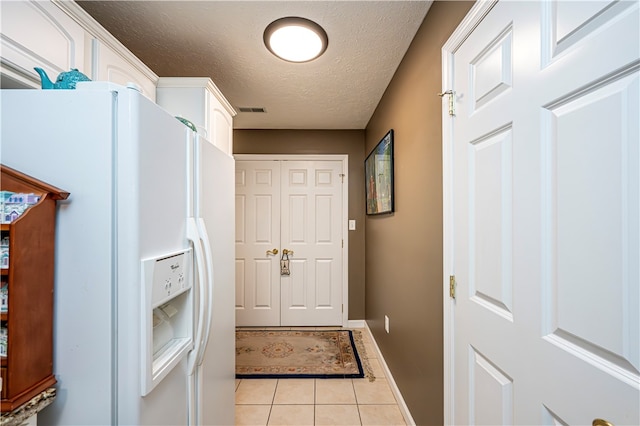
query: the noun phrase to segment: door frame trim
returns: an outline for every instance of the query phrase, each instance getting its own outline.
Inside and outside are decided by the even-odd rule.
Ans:
[[[342,224],[341,228],[343,244],[342,257],[343,268],[342,269],[342,303],[343,307],[342,318],[342,327],[348,327],[349,318],[348,313],[349,302],[348,297],[349,290],[348,273],[349,246],[348,245],[348,187],[349,189],[348,180],[348,155],[336,154],[329,154],[325,155],[317,154],[306,155],[288,154],[236,154],[233,156],[236,161],[332,161],[338,161],[342,162],[342,172],[344,176],[342,190]]]
[[[442,284],[443,294],[443,364],[444,376],[443,385],[444,407],[444,425],[451,425],[454,419],[455,401],[454,342],[454,326],[455,300],[449,297],[449,276],[455,275],[453,208],[453,129],[454,121],[449,114],[448,100],[445,95],[442,102],[442,125],[443,209],[443,280]],[[472,7],[442,48],[442,93],[448,90],[455,90],[453,77],[454,55],[468,37],[496,4],[499,0],[478,0]]]

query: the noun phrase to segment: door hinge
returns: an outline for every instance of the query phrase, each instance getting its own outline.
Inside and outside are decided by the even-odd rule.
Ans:
[[[450,289],[449,287],[450,293],[450,297],[453,299],[457,298],[456,297],[456,284],[455,275],[450,275]]]
[[[342,238],[341,243],[342,248],[344,248],[344,238],[343,240]]]
[[[342,173],[338,175],[341,177],[341,182],[344,183],[344,178],[346,175]]]
[[[342,313],[344,313],[344,304],[340,305],[342,306]]]
[[[448,95],[449,99],[448,100],[448,105],[449,109],[448,112],[450,116],[455,116],[455,91],[451,90],[448,90],[441,93],[436,94],[442,98],[446,95]]]

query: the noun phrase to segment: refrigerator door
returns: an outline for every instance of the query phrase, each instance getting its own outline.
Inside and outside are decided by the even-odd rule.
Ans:
[[[69,191],[71,195],[67,200],[58,203],[55,242],[54,337],[54,373],[57,379],[57,397],[53,403],[38,414],[39,424],[113,424],[116,417],[114,399],[116,370],[112,361],[114,342],[115,314],[113,302],[115,296],[116,266],[113,257],[116,244],[113,190],[114,185],[115,95],[109,92],[82,94],[69,90],[2,90],[0,97],[0,133],[2,163]]]
[[[157,425],[168,424],[185,424],[188,418],[186,357],[176,363],[145,397],[141,397],[141,327],[136,325],[142,314],[142,259],[156,258],[190,248],[186,238],[187,168],[187,146],[189,131],[183,124],[135,90],[126,90],[128,96],[119,98],[117,105],[119,125],[116,150],[118,171],[116,184],[117,216],[118,312],[117,337],[117,424]],[[181,315],[193,319],[193,304],[183,304]]]
[[[197,176],[194,203],[194,211],[208,235],[212,260],[213,285],[209,319],[207,326],[209,330],[208,340],[202,352],[199,367],[196,371],[196,397],[194,401],[197,424],[208,425],[235,425],[234,411],[235,367],[235,280],[235,216],[234,212],[235,200],[235,164],[234,159],[206,140],[196,135],[194,152]]]
[[[147,396],[141,398],[141,260],[189,249],[186,239],[187,128],[166,112],[134,90],[111,84],[81,83],[76,90],[3,90],[1,97],[1,162],[71,192],[67,202],[59,203],[56,234],[54,354],[54,372],[58,381],[57,399],[37,416],[41,424],[155,424],[186,424],[188,410],[186,360],[179,362]]]

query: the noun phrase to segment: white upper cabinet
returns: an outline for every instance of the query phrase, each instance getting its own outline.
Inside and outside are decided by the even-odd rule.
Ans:
[[[40,78],[33,68],[38,67],[43,68],[54,82],[59,73],[75,68],[86,73],[85,48],[85,32],[81,25],[76,22],[53,3],[38,1],[0,1],[1,26],[0,49],[1,54],[0,69],[4,77],[8,77],[24,87],[40,88]]]
[[[232,134],[233,130],[232,118],[237,114],[232,107],[212,81],[205,77],[162,77],[158,79],[156,95],[157,103],[173,115],[182,117],[192,122],[201,134],[221,150],[229,155],[233,154]]]
[[[19,0],[17,1],[0,1],[1,23],[0,65],[3,87],[11,79],[11,86],[32,87],[40,87],[40,78],[32,68],[39,67],[45,70],[53,82],[60,73],[76,68],[94,81],[108,81],[123,85],[134,83],[145,96],[155,101],[155,87],[158,77],[144,64],[87,13],[74,2],[57,0],[45,1]]]

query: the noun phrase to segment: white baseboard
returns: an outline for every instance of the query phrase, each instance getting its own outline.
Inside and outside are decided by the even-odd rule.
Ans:
[[[381,366],[384,371],[385,375],[398,404],[398,406],[404,418],[407,425],[415,426],[416,424],[410,413],[410,412],[398,388],[379,348],[371,331],[365,321],[361,321],[365,324],[363,326],[369,334]]]
[[[348,320],[347,327],[348,328],[365,328],[365,320]]]

